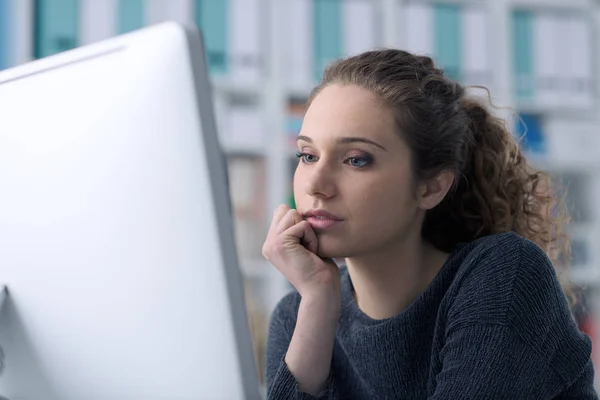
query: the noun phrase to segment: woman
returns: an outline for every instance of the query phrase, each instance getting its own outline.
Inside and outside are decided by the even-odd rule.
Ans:
[[[578,330],[552,262],[560,268],[562,238],[558,202],[550,193],[546,175],[529,167],[505,125],[465,92],[465,88],[445,77],[430,59],[394,49],[369,52],[333,63],[311,96],[298,141],[299,164],[294,177],[295,211],[283,205],[276,210],[262,253],[297,289],[280,301],[272,316],[267,347],[267,386],[270,399],[553,399],[595,399],[590,339]],[[339,269],[332,260],[344,257],[346,267]]]

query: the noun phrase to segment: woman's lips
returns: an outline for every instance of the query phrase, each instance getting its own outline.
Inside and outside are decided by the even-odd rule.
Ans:
[[[315,210],[310,210],[304,213],[304,217],[313,229],[322,230],[328,229],[333,227],[341,223],[342,219],[334,214],[325,210],[321,209],[313,209]]]
[[[331,219],[332,218],[311,217],[306,218],[306,219],[313,229],[322,230],[330,228],[338,224],[342,221]]]

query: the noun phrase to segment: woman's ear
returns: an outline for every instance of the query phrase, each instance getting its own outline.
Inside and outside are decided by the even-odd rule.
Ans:
[[[445,197],[452,186],[454,179],[454,173],[450,171],[443,171],[436,176],[420,184],[418,202],[420,208],[424,210],[428,210],[437,206]]]

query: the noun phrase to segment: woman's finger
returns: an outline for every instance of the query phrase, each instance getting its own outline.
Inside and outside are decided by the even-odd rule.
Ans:
[[[293,209],[289,209],[289,210],[281,219],[274,232],[278,234],[282,233],[293,226],[303,221],[301,214],[297,210]]]
[[[275,233],[277,227],[281,221],[284,216],[291,210],[289,206],[282,204],[282,205],[278,206],[274,211],[270,226],[269,231]]]
[[[317,254],[318,246],[318,240],[316,234],[313,229],[307,221],[303,221],[299,224],[306,225],[303,238],[302,237],[301,242],[311,253]]]
[[[316,254],[318,247],[318,240],[316,235],[314,231],[308,222],[303,220],[289,228],[282,233],[285,236],[297,238],[307,250],[315,254]]]

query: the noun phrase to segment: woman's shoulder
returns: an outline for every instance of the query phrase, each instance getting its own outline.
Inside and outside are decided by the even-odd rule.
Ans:
[[[500,281],[511,284],[517,283],[521,280],[544,278],[545,283],[556,281],[556,274],[553,264],[543,249],[533,242],[513,232],[502,233],[489,235],[467,244],[461,244],[453,256],[455,262],[460,264],[457,275],[462,280],[469,280],[476,279],[480,284],[489,282],[496,284]]]
[[[514,233],[510,232],[488,236],[466,245],[455,256],[460,264],[451,288],[448,293],[451,306],[448,315],[449,319],[465,324],[489,323],[510,326],[526,334],[549,328],[560,321],[564,322],[572,318],[566,297],[552,262],[543,250],[533,242]]]
[[[565,371],[566,366],[577,366],[577,371],[581,370],[588,361],[591,348],[590,339],[579,331],[570,309],[566,296],[552,262],[543,250],[533,242],[512,233],[504,233],[480,239],[460,249],[460,266],[450,289],[447,293],[447,308],[444,313],[447,331],[473,326],[494,326],[511,331],[517,339],[541,356],[563,376],[568,376],[571,371]]]
[[[488,258],[495,257],[507,254],[515,254],[515,252],[524,252],[528,254],[537,254],[541,256],[545,256],[544,252],[539,246],[529,239],[525,238],[514,232],[510,231],[501,233],[487,235],[471,242],[459,245],[459,252],[462,251],[471,256]]]

